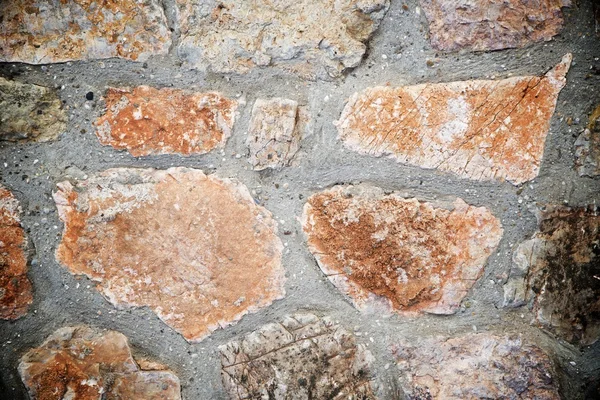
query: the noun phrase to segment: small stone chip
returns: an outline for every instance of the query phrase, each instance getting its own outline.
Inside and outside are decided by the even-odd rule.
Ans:
[[[600,104],[591,114],[587,128],[580,134],[575,143],[576,167],[580,176],[588,176],[592,177],[600,175]]]

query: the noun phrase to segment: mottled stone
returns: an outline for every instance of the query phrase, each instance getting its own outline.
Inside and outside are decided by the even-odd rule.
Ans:
[[[453,399],[457,400],[472,399],[552,399],[559,400],[558,386],[552,364],[548,356],[538,347],[524,343],[520,337],[497,336],[489,333],[482,333],[447,339],[440,338],[422,339],[412,343],[400,343],[392,349],[397,362],[400,384],[408,399],[413,400]]]
[[[60,134],[65,131],[67,118],[65,112],[62,108],[60,99],[55,91],[45,87],[31,84],[25,84],[0,77],[0,141],[14,141],[25,140],[42,142],[54,139]]]
[[[506,180],[518,184],[535,178],[539,171],[551,118],[554,112],[558,95],[566,82],[565,76],[569,68],[572,56],[568,53],[557,66],[541,77],[532,76],[516,77],[500,80],[481,80],[417,85],[396,88],[386,87],[374,87],[355,94],[349,99],[337,124],[339,136],[346,147],[357,152],[378,157],[388,155],[400,162],[418,166],[452,172],[462,177],[478,180]]]
[[[171,42],[170,34],[162,7],[158,0],[109,0],[105,1],[83,0],[13,0],[0,2],[0,62],[21,62],[33,64],[42,64],[63,62],[73,60],[99,59],[117,57],[141,61],[146,60],[151,55],[167,53]]]
[[[146,86],[140,86],[133,89],[108,89],[105,97],[106,107],[105,114],[96,121],[96,133],[101,143],[119,149],[127,149],[133,156],[143,156],[151,154],[162,154],[177,153],[185,155],[206,153],[217,147],[223,147],[231,134],[235,118],[237,101],[226,98],[215,92],[186,94],[183,90],[171,89],[157,89]]]
[[[366,400],[375,398],[371,383],[372,375],[370,371],[374,356],[362,345],[357,344],[353,334],[342,327],[335,324],[328,318],[320,318],[311,314],[297,314],[286,318],[280,323],[269,324],[247,335],[243,339],[233,341],[219,348],[221,352],[223,382],[230,399],[345,399]]]
[[[199,341],[217,329],[231,324],[246,314],[267,306],[284,295],[284,271],[281,265],[282,243],[276,235],[276,225],[268,211],[256,205],[246,187],[236,181],[207,176],[198,170],[179,168],[164,170],[115,168],[105,171],[96,176],[73,185],[68,182],[60,183],[54,196],[61,219],[65,225],[62,240],[57,250],[56,258],[74,274],[84,274],[98,283],[98,290],[118,308],[148,306],[162,320],[190,341]]]
[[[248,132],[248,143],[250,151],[249,161],[252,165],[254,170],[262,170],[268,168],[280,168],[289,165],[300,147],[300,142],[302,134],[302,125],[299,119],[300,110],[296,101],[279,98],[274,98],[269,100],[257,99],[253,107]]]
[[[600,210],[596,208],[570,208],[559,206],[549,206],[544,210],[538,212],[539,230],[529,239],[519,245],[513,257],[513,264],[508,281],[505,286],[505,306],[517,306],[531,302],[538,322],[543,326],[571,342],[586,345],[593,343],[600,337]]]
[[[522,47],[535,42],[550,40],[561,31],[563,24],[563,16],[561,7],[571,6],[570,0],[541,0],[535,1],[517,0],[419,0],[428,20],[431,43],[435,49],[449,51],[464,49],[477,51],[494,50],[509,48]]]
[[[181,38],[177,53],[192,67],[201,68],[209,67],[215,72],[228,72],[245,73],[256,67],[273,66],[299,75],[307,79],[338,77],[348,68],[357,67],[366,51],[366,43],[371,35],[377,28],[389,5],[389,0],[282,0],[272,1],[266,0],[246,1],[224,0],[178,0]]]
[[[27,352],[21,359],[19,366],[19,373],[33,400],[97,400],[101,399],[112,400],[125,399],[164,400],[181,400],[179,379],[169,370],[146,371],[140,368],[132,356],[126,337],[121,333],[114,331],[100,331],[84,326],[62,328],[53,333],[42,345]]]
[[[28,247],[24,231],[20,223],[20,217],[21,209],[18,201],[10,191],[0,185],[0,319],[13,320],[25,315],[29,306],[32,302],[32,286],[27,276]]]
[[[320,267],[334,285],[350,297],[354,305],[361,310],[370,309],[392,311],[406,315],[414,315],[418,313],[450,314],[456,311],[465,295],[482,273],[486,260],[499,243],[503,232],[500,223],[487,209],[470,206],[460,199],[456,199],[453,204],[421,202],[413,198],[406,199],[395,193],[386,194],[382,189],[363,186],[339,186],[311,196],[305,206],[302,222],[310,250],[316,258]]]
[[[591,176],[591,177],[600,175],[600,105],[593,112],[589,119],[589,123],[586,129],[580,134],[575,143],[576,167],[579,175],[584,176]]]

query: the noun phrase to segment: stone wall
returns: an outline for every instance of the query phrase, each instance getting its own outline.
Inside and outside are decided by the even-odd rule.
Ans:
[[[480,399],[600,399],[600,8],[593,1],[303,0],[145,0],[141,1],[13,0],[0,3],[0,393],[2,399]]]

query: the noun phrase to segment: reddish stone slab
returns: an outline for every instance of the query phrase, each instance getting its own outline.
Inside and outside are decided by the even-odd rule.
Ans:
[[[339,186],[311,196],[305,205],[302,222],[310,250],[316,258],[320,267],[334,285],[350,297],[357,309],[382,309],[406,315],[414,315],[418,313],[450,314],[456,311],[467,292],[481,275],[487,259],[499,243],[503,232],[500,223],[487,209],[470,206],[460,199],[456,199],[453,204],[438,204],[403,198],[395,193],[387,194],[381,189],[362,186]]]
[[[207,176],[198,170],[179,168],[164,170],[115,168],[105,171],[94,177],[76,184],[61,182],[54,196],[61,220],[65,223],[63,237],[56,254],[58,260],[74,274],[84,274],[98,283],[98,288],[105,297],[118,308],[148,306],[166,323],[190,341],[199,341],[218,328],[232,324],[246,314],[267,306],[284,295],[284,271],[281,265],[282,243],[276,235],[276,225],[268,211],[256,205],[247,189],[236,181]]]
[[[96,133],[101,143],[119,149],[127,149],[133,156],[143,156],[153,154],[165,154],[176,153],[184,155],[207,153],[215,148],[224,146],[232,131],[237,105],[236,101],[224,97],[217,92],[199,93],[187,93],[183,90],[171,89],[157,89],[146,86],[140,86],[133,89],[108,89],[105,98],[107,112],[96,121]]]
[[[0,185],[0,318],[10,320],[19,318],[26,314],[29,306],[33,300],[31,283],[27,276],[27,240],[23,229],[20,223],[20,217],[21,209],[18,201],[10,191]]]
[[[543,156],[545,140],[547,136],[559,93],[566,83],[565,76],[569,68],[572,56],[568,53],[557,66],[541,77],[534,76],[516,77],[500,80],[481,80],[417,85],[396,88],[388,87],[372,87],[355,94],[349,99],[337,124],[339,137],[347,148],[365,154],[378,157],[388,155],[399,162],[418,166],[452,172],[462,177],[478,180],[507,180],[517,185],[537,177]]]

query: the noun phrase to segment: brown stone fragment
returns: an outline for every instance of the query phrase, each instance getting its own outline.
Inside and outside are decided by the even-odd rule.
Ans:
[[[299,109],[297,101],[279,98],[274,98],[269,100],[257,99],[253,107],[249,128],[248,143],[250,150],[250,156],[249,160],[255,170],[262,170],[268,168],[280,168],[289,165],[299,149],[302,132],[299,119]]]
[[[349,296],[356,307],[362,310],[370,308],[383,309],[406,315],[414,315],[421,312],[440,314],[453,314],[470,288],[481,275],[486,261],[501,239],[503,231],[499,222],[487,209],[470,206],[460,199],[456,199],[453,204],[438,204],[403,198],[395,193],[387,194],[381,189],[362,185],[358,186],[339,186],[311,196],[305,206],[302,223],[308,239],[308,244],[320,267],[336,287]]]
[[[19,365],[19,373],[33,400],[100,400],[138,399],[149,400],[181,400],[179,379],[170,370],[152,371],[142,370],[133,358],[126,337],[117,331],[101,332],[85,326],[61,328],[49,337],[40,347],[32,349],[23,356]]]
[[[0,62],[22,62],[32,64],[42,64],[63,62],[73,60],[101,59],[115,57],[141,61],[148,59],[151,55],[167,53],[171,42],[170,34],[162,7],[157,0],[108,0],[104,1],[86,0],[54,0],[50,1],[30,0],[11,0],[0,2]]]
[[[440,338],[419,340],[415,343],[402,343],[394,346],[393,351],[397,364],[401,387],[409,400],[443,400],[508,399],[532,399],[559,400],[558,387],[552,363],[547,355],[538,347],[524,343],[520,337],[497,336],[489,333],[482,333],[447,339]]]
[[[25,84],[0,77],[0,141],[15,141],[24,140],[41,142],[54,139],[60,134],[66,130],[67,117],[65,112],[62,108],[60,99],[55,91],[45,87],[31,84]]]
[[[591,176],[591,177],[600,175],[600,105],[591,114],[588,125],[584,132],[580,134],[575,143],[576,165],[577,170],[580,176]]]
[[[321,319],[312,314],[298,314],[284,318],[284,322],[268,324],[238,340],[233,341],[220,347],[222,364],[222,378],[226,391],[231,399],[330,399],[334,400],[349,399],[375,399],[371,383],[371,365],[374,360],[370,352],[363,346],[356,343],[354,335],[325,317]]]
[[[24,316],[33,300],[32,293],[32,286],[27,276],[27,240],[23,229],[20,224],[20,217],[21,209],[17,199],[7,189],[0,185],[0,319],[13,320]]]
[[[462,177],[478,180],[507,180],[517,185],[537,176],[543,155],[545,140],[555,108],[558,94],[566,82],[565,76],[569,68],[572,56],[568,53],[557,66],[541,77],[532,76],[516,77],[496,81],[476,80],[470,81],[416,85],[396,88],[386,87],[374,87],[355,94],[348,101],[337,124],[339,136],[346,147],[357,152],[378,157],[388,155],[400,162],[418,166],[452,172]]]
[[[220,94],[215,92],[186,94],[183,90],[169,89],[157,89],[146,86],[140,86],[133,89],[108,89],[105,98],[107,112],[96,121],[96,133],[101,143],[119,149],[127,149],[133,156],[143,156],[151,154],[164,154],[177,153],[185,155],[206,153],[217,147],[223,147],[231,134],[235,118],[237,102],[224,97]]]
[[[73,185],[67,181],[58,184],[58,192],[54,194],[60,217],[65,226],[62,240],[57,251],[57,259],[75,274],[84,274],[98,283],[98,290],[117,307],[149,307],[166,323],[190,341],[199,341],[218,328],[232,324],[246,314],[267,306],[284,295],[284,271],[281,265],[282,243],[276,235],[276,225],[268,211],[256,205],[247,189],[236,181],[207,176],[198,170],[179,168],[164,170],[115,168],[105,171],[97,176]]]
[[[345,69],[358,66],[366,50],[366,43],[387,11],[389,0],[279,0],[274,2],[269,0],[239,1],[235,0],[224,0],[217,2],[210,0],[177,0],[181,33],[178,55],[194,68],[209,68],[215,72],[227,72],[246,73],[253,69],[270,65],[299,75],[307,79],[339,77]]]
[[[600,209],[592,207],[586,208],[571,208],[560,206],[549,206],[544,210],[538,212],[539,230],[532,238],[520,244],[513,257],[513,265],[509,279],[505,286],[505,305],[517,306],[531,301],[538,323],[571,342],[587,346],[600,339]]]
[[[508,48],[522,47],[535,42],[550,40],[562,30],[563,24],[563,16],[561,7],[571,6],[571,0],[541,0],[537,1],[513,0],[419,0],[429,23],[429,31],[432,45],[435,49],[449,51],[464,49],[477,51],[496,50]]]

